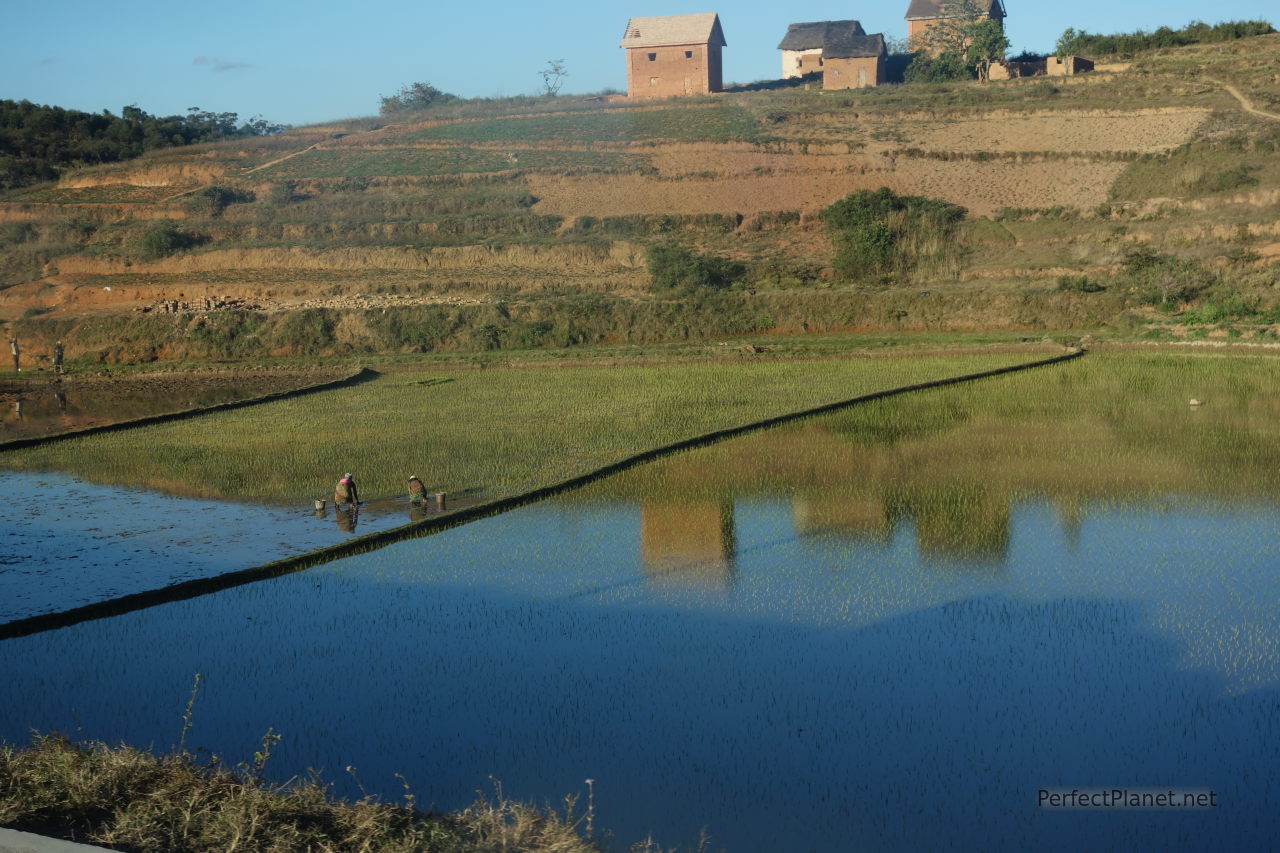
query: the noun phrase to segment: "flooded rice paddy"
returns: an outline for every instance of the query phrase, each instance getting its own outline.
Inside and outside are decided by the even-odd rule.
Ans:
[[[692,845],[702,829],[729,851],[868,849],[1267,849],[1280,826],[1280,465],[1280,400],[1270,375],[1221,377],[1200,410],[1188,410],[1186,384],[1203,387],[1199,373],[1156,381],[1104,365],[906,397],[679,455],[559,499],[271,581],[0,643],[0,737],[21,742],[32,728],[166,749],[177,742],[194,673],[203,676],[187,744],[234,762],[251,756],[269,727],[283,735],[267,769],[280,781],[316,767],[345,795],[400,796],[403,773],[420,803],[458,809],[499,780],[507,796],[556,803],[594,779],[597,820],[622,847],[651,833],[662,845]],[[1047,812],[1035,808],[1040,787],[1212,788],[1220,805],[1205,811]]]
[[[355,535],[384,530],[434,515],[434,510],[410,506],[404,498],[367,501],[358,508],[337,509],[328,502],[322,511],[313,505],[248,505],[167,495],[142,489],[97,485],[58,472],[6,472],[3,480],[12,499],[0,523],[0,623],[64,610],[192,580],[208,578],[331,545]]]
[[[139,375],[108,378],[81,375],[62,380],[53,377],[37,380],[0,382],[0,442],[65,432],[157,415],[233,402],[335,379],[341,374],[337,370],[316,373],[204,374]]]

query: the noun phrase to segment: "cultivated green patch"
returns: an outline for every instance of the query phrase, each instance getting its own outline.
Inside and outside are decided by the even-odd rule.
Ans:
[[[574,140],[584,142],[627,142],[650,139],[729,141],[751,141],[758,136],[756,124],[749,112],[739,107],[715,105],[669,109],[618,109],[600,112],[526,117],[450,124],[416,131],[406,136],[410,139],[445,139],[472,142],[555,140]]]
[[[328,494],[343,471],[353,471],[365,497],[397,495],[409,474],[416,473],[434,490],[483,489],[487,497],[515,493],[563,480],[642,451],[712,431],[885,389],[1032,360],[1023,352],[1002,354],[632,366],[490,370],[458,373],[453,383],[418,385],[441,374],[389,374],[372,383],[193,420],[86,438],[2,455],[0,465],[17,469],[67,471],[96,482],[145,486],[182,494],[306,503]]]
[[[608,152],[565,150],[515,149],[506,151],[458,147],[454,148],[325,149],[312,150],[263,170],[261,174],[272,179],[293,178],[426,176],[523,170],[580,168],[615,169],[641,168],[647,164],[647,158]]]

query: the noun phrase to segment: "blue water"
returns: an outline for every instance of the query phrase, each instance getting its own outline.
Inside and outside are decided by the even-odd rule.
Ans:
[[[293,506],[250,505],[160,494],[144,489],[95,485],[63,473],[8,471],[2,476],[10,501],[0,519],[0,623],[46,613],[52,613],[198,578],[207,578],[330,545],[356,535],[399,526],[424,515],[401,500],[369,501],[354,514],[329,506],[321,513],[306,499]]]
[[[662,845],[692,844],[702,828],[729,851],[890,850],[1271,849],[1280,827],[1280,580],[1280,512],[1275,504],[1169,496],[1090,505],[1068,515],[1047,498],[1023,495],[984,517],[991,530],[976,540],[942,534],[936,518],[889,511],[859,495],[832,498],[751,493],[712,502],[675,495],[663,503],[580,496],[528,508],[300,573],[184,602],[0,643],[0,737],[21,741],[32,728],[166,749],[177,742],[194,673],[203,679],[187,744],[234,762],[250,757],[269,727],[283,736],[267,767],[277,780],[320,768],[340,793],[400,795],[402,773],[421,803],[457,809],[499,780],[507,796],[556,804],[594,779],[598,819],[621,848],[651,832]],[[1049,813],[1036,810],[1037,788],[1062,787],[1196,787],[1217,791],[1219,808],[1200,812]]]

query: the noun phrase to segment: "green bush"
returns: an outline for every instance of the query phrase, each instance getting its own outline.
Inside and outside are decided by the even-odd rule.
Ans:
[[[743,264],[715,256],[697,254],[684,247],[671,243],[650,246],[646,251],[647,267],[656,288],[667,290],[724,289],[745,277],[747,268]]]
[[[948,52],[935,57],[922,53],[915,56],[903,73],[905,82],[914,83],[941,82],[959,80],[972,80],[975,76],[973,70],[960,55]]]
[[[1061,292],[1094,293],[1105,291],[1107,287],[1091,280],[1087,275],[1075,276],[1064,275],[1059,277],[1057,281],[1057,290]]]
[[[212,185],[198,190],[189,197],[186,203],[187,209],[194,213],[211,216],[218,216],[231,204],[252,202],[254,198],[253,193],[218,185]]]
[[[833,265],[843,277],[855,280],[867,280],[904,277],[926,261],[948,261],[956,257],[955,227],[967,213],[965,208],[940,200],[914,196],[899,196],[886,187],[875,191],[862,190],[845,197],[823,210],[820,215],[835,248]]]
[[[1251,174],[1252,168],[1246,165],[1240,165],[1211,175],[1206,175],[1190,184],[1188,188],[1193,191],[1203,193],[1224,192],[1251,186],[1257,185],[1260,181]]]
[[[183,231],[171,223],[164,223],[153,227],[143,234],[138,241],[138,251],[146,260],[154,260],[170,256],[175,252],[195,246],[201,241],[198,236]]]
[[[1140,247],[1129,252],[1124,260],[1123,275],[1145,303],[1168,310],[1203,295],[1215,283],[1212,274],[1194,261],[1158,253],[1149,247]]]
[[[35,230],[28,222],[5,222],[0,224],[0,246],[8,245],[13,246],[22,244],[35,237]]]
[[[278,206],[283,206],[302,200],[306,197],[298,192],[296,181],[286,180],[271,186],[268,196],[269,203]]]

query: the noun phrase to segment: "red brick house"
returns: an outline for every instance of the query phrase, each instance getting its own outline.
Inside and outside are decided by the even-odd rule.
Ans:
[[[620,46],[626,50],[628,95],[632,98],[656,98],[717,92],[723,89],[721,48],[727,46],[717,13],[706,13],[676,16],[630,18]]]
[[[925,50],[929,47],[925,36],[929,30],[943,22],[960,16],[962,0],[911,0],[908,10],[905,16],[907,23],[908,43],[912,50]],[[1007,15],[1001,0],[977,0],[977,6],[983,10],[983,16],[1000,22],[1002,26]]]

